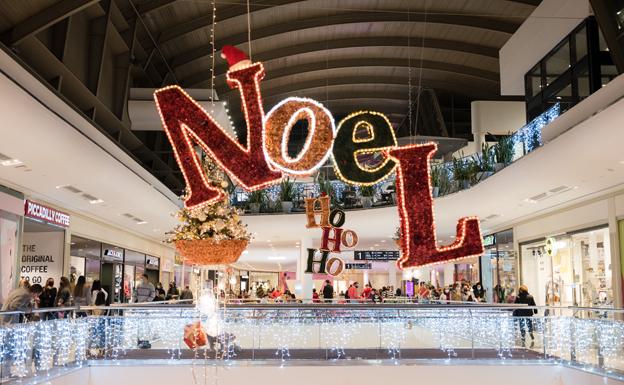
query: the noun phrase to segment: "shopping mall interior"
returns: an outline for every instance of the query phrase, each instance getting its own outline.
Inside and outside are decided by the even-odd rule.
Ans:
[[[391,378],[439,383],[490,384],[624,384],[624,152],[624,0],[1,0],[0,5],[0,111],[6,119],[0,126],[0,384],[239,384],[252,378],[262,383],[323,382],[369,385]]]

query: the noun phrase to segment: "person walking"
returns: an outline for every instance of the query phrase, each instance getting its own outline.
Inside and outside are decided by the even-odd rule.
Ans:
[[[524,347],[526,343],[526,331],[528,330],[531,340],[531,349],[534,345],[533,325],[531,317],[535,314],[537,314],[536,304],[533,296],[529,294],[527,286],[521,285],[519,289],[518,295],[515,299],[514,304],[523,304],[529,306],[526,308],[520,308],[513,311],[513,317],[519,317],[518,323],[521,335],[522,345]]]
[[[322,292],[323,297],[326,303],[331,303],[334,297],[334,288],[331,283],[330,280],[326,280]]]
[[[60,278],[59,288],[56,296],[55,303],[55,307],[68,307],[72,305],[72,297],[70,289],[70,282],[68,278],[64,276]],[[65,318],[67,312],[63,311],[59,311],[56,316],[59,318]]]
[[[182,291],[180,295],[180,300],[192,300],[193,298],[193,294],[188,285],[182,290]]]
[[[358,282],[354,282],[349,288],[347,292],[348,297],[351,303],[352,302],[358,302],[356,301],[359,296],[358,293],[358,288],[359,284]]]

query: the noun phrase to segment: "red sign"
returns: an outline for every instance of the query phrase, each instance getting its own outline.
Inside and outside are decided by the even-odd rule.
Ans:
[[[25,202],[25,216],[36,219],[41,220],[60,226],[65,227],[69,227],[70,223],[70,215],[49,207],[27,200]]]

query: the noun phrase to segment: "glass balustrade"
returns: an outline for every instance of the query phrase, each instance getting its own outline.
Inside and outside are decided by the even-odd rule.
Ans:
[[[419,304],[281,304],[259,305],[244,304],[240,305],[221,305],[213,315],[202,314],[193,306],[176,306],[88,308],[62,312],[63,318],[45,317],[44,313],[28,315],[42,320],[3,324],[0,328],[0,349],[1,375],[3,379],[50,375],[55,371],[91,364],[115,364],[125,360],[147,360],[164,359],[168,362],[191,360],[254,360],[263,361],[360,359],[367,360],[469,360],[475,364],[485,361],[503,363],[513,361],[562,364],[619,375],[624,373],[624,311],[590,308],[536,308],[537,314],[531,317],[520,316],[532,309],[507,306],[482,306]],[[199,337],[206,332],[205,345],[192,349],[184,342]],[[17,321],[21,315],[2,313],[2,319]],[[200,321],[203,333],[188,326]]]

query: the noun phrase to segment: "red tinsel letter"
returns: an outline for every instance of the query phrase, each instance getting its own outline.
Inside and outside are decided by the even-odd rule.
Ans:
[[[478,218],[474,217],[461,218],[458,222],[455,242],[448,246],[438,247],[436,237],[429,171],[430,167],[430,159],[437,149],[437,145],[433,143],[418,145],[411,145],[389,150],[388,154],[399,162],[396,181],[398,205],[402,235],[401,240],[403,256],[396,262],[400,269],[446,262],[462,258],[479,255],[484,252]]]
[[[165,87],[155,92],[155,98],[166,133],[173,148],[176,159],[182,171],[190,193],[185,201],[185,207],[190,208],[202,206],[223,198],[223,194],[218,190],[212,188],[206,179],[199,159],[193,148],[193,142],[197,143],[234,179],[248,190],[263,188],[280,180],[282,173],[272,170],[265,159],[263,151],[263,111],[258,82],[264,77],[264,70],[261,63],[257,63],[236,71],[228,72],[227,76],[228,84],[233,88],[239,88],[247,127],[247,146],[243,147],[233,138],[198,104],[178,86]]]

